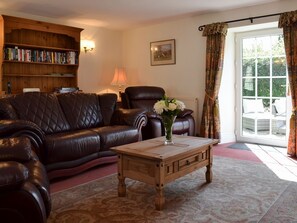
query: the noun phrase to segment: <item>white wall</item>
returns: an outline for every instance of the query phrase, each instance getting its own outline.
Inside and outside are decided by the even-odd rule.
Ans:
[[[204,94],[205,57],[206,38],[202,37],[202,33],[197,30],[198,26],[215,22],[225,21],[249,17],[295,10],[296,8],[296,0],[288,0],[269,4],[263,5],[198,16],[185,18],[155,25],[124,31],[123,36],[123,65],[127,68],[129,85],[155,85],[164,87],[168,95],[179,95],[185,97],[199,97],[199,114],[201,118]],[[221,141],[228,141],[234,139],[234,105],[235,97],[234,86],[234,61],[225,61],[225,69],[220,97],[221,107],[220,105],[221,118],[222,136],[226,138]],[[150,42],[167,39],[176,39],[176,65],[150,66]],[[278,16],[262,19],[254,20],[254,24],[269,22],[278,20]],[[249,20],[244,22],[230,24],[229,27],[245,26],[249,24]],[[230,51],[226,50],[226,57],[230,59],[232,56]],[[227,44],[232,41],[228,39]],[[197,123],[200,124],[200,117]]]
[[[89,39],[95,41],[95,49],[92,51],[86,53],[82,50],[80,54],[80,63],[78,73],[78,84],[79,88],[86,92],[93,92],[98,93],[107,89],[117,91],[116,87],[109,85],[113,77],[115,66],[122,66],[122,32],[104,29],[92,28],[89,27],[83,31],[81,35],[81,39]]]
[[[219,95],[220,112],[221,122],[221,143],[232,142],[236,141],[235,134],[235,98],[235,68],[234,64],[235,58],[235,49],[234,32],[228,32],[225,43],[225,54],[221,84]]]

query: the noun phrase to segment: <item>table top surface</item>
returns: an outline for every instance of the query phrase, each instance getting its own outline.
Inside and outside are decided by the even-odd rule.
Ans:
[[[170,145],[164,145],[165,137],[160,137],[128,144],[111,148],[111,149],[120,154],[123,154],[150,159],[161,160],[165,160],[169,158],[183,154],[190,153],[200,148],[218,143],[218,140],[198,137],[177,135],[173,135],[173,140],[174,144]]]

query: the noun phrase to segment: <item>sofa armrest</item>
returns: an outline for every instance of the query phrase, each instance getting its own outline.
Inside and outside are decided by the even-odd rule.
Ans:
[[[111,120],[111,124],[114,125],[127,125],[132,126],[136,128],[140,131],[141,131],[141,128],[146,125],[147,121],[147,117],[144,109],[116,109],[114,113]]]
[[[1,138],[12,137],[24,136],[30,139],[31,145],[32,145],[32,149],[36,152],[37,156],[42,160],[46,153],[44,146],[44,139],[45,137],[43,131],[34,123],[29,121],[21,120],[0,120],[0,136]]]
[[[0,139],[0,162],[3,161],[9,161],[26,162],[32,159],[33,159],[31,144],[28,138],[22,137],[19,137],[15,138],[8,138]]]
[[[14,190],[18,188],[28,179],[29,173],[28,169],[22,164],[14,161],[8,161],[6,162],[0,162],[0,192],[10,190]]]
[[[193,110],[189,109],[184,109],[184,110],[179,112],[177,116],[179,118],[183,118],[187,116],[192,114],[193,112]]]

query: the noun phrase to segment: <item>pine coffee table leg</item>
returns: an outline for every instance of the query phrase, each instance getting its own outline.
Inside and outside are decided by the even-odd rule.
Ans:
[[[123,174],[123,160],[122,155],[118,155],[118,182],[119,180],[118,185],[118,196],[121,197],[125,197],[126,195],[126,189],[125,178]]]
[[[155,204],[156,210],[162,210],[164,208],[165,200],[163,189],[163,187],[157,186],[156,189],[157,194],[156,195],[155,200]]]
[[[210,164],[206,166],[207,169],[205,174],[206,178],[206,182],[208,183],[212,182],[212,174],[213,176],[212,171],[212,164]]]

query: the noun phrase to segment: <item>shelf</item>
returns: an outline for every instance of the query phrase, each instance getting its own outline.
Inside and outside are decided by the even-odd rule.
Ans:
[[[52,65],[67,66],[80,66],[77,64],[64,64],[54,63],[38,62],[28,62],[24,61],[8,60],[3,60],[4,63],[17,63],[28,64],[32,64],[47,65]]]
[[[70,51],[79,52],[79,50],[75,49],[71,49],[61,48],[45,46],[35,45],[26,44],[10,43],[6,42],[8,43],[4,43],[5,47],[9,46],[21,48],[39,49],[43,49],[57,51],[67,51],[65,52]]]
[[[1,66],[0,73],[0,91],[7,91],[7,83],[10,82],[12,87],[12,92],[21,93],[23,88],[38,87],[44,92],[52,92],[57,87],[77,87],[80,49],[80,34],[83,29],[79,28],[56,24],[15,17],[4,15],[0,15],[0,35],[0,59]]]
[[[40,75],[24,74],[5,74],[2,76],[9,77],[35,77],[50,78],[73,78],[77,77],[75,75],[71,76],[65,75]]]

